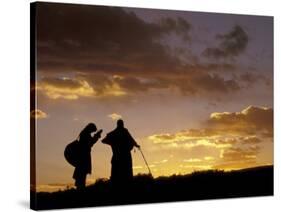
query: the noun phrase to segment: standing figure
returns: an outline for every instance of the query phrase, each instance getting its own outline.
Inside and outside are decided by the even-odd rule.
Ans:
[[[111,177],[110,179],[113,184],[118,185],[123,185],[130,182],[131,181],[133,177],[132,162],[131,151],[135,145],[137,148],[141,148],[140,147],[133,138],[129,132],[124,126],[124,124],[123,120],[118,120],[116,129],[115,129],[109,133],[107,135],[102,141],[102,143],[107,144],[111,146],[113,155],[112,158],[111,162],[112,166],[111,171]]]
[[[96,125],[92,123],[90,123],[80,132],[79,137],[79,146],[78,144],[79,157],[77,158],[77,162],[73,175],[74,180],[75,178],[75,185],[77,189],[81,189],[85,188],[87,174],[91,174],[92,167],[91,160],[91,150],[92,146],[96,143],[101,136],[102,130],[99,130],[92,138],[91,133],[98,131],[97,130]]]

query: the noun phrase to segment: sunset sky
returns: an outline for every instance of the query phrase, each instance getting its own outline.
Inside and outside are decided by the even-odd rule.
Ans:
[[[37,125],[36,168],[38,190],[55,190],[73,182],[72,175],[74,168],[67,163],[63,154],[65,146],[76,138],[81,130],[90,122],[94,122],[98,128],[104,130],[102,137],[115,128],[117,119],[122,118],[132,135],[141,146],[154,176],[191,173],[196,170],[217,169],[229,170],[273,164],[273,17],[144,9],[61,4],[39,3],[37,7],[36,25],[37,67],[36,79],[37,109],[31,115],[36,118]],[[93,172],[87,177],[88,184],[99,178],[108,178],[110,174],[111,148],[99,142],[92,149]],[[132,151],[134,175],[148,172],[140,153]]]

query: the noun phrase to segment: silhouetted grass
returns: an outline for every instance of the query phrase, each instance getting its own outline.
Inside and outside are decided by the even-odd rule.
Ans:
[[[211,199],[224,198],[243,197],[258,196],[273,195],[273,165],[227,172],[214,170],[196,172],[186,175],[175,175],[167,177],[162,177],[154,178],[149,175],[137,175],[131,184],[125,186],[113,187],[109,181],[101,179],[94,184],[89,186],[83,191],[79,191],[72,189],[50,193],[44,192],[35,193],[31,191],[31,199],[38,201],[36,202],[31,201],[31,207],[38,210],[43,209],[50,209],[80,207],[101,206],[115,205],[163,202]]]

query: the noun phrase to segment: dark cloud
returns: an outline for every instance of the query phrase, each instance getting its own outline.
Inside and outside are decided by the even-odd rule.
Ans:
[[[254,83],[258,80],[258,76],[254,74],[248,73],[249,72],[245,73],[244,73],[240,75],[240,79],[245,82],[250,84]]]
[[[238,84],[235,80],[226,80],[221,77],[218,75],[217,74],[211,75],[207,74],[209,75],[203,75],[197,78],[197,77],[193,79],[194,84],[197,85],[194,87],[198,87],[206,91],[226,92],[239,90],[240,88]]]
[[[205,65],[205,70],[208,71],[215,71],[226,72],[230,72],[236,70],[236,66],[234,64],[228,63],[209,63]]]
[[[82,96],[89,97],[98,96],[116,96],[114,92],[110,95],[109,88],[113,90],[118,90],[128,96],[151,91],[156,89],[160,91],[165,89],[165,92],[170,94],[175,93],[179,93],[185,95],[209,96],[214,95],[223,95],[227,93],[238,91],[240,88],[238,84],[235,80],[226,80],[218,75],[216,74],[212,75],[204,72],[197,71],[189,74],[178,74],[174,76],[169,74],[161,76],[132,76],[129,74],[115,75],[111,75],[99,73],[95,74],[83,74],[85,73],[78,74],[74,77],[70,78],[66,78],[50,77],[41,79],[38,83],[37,89],[46,94],[51,90],[61,92],[73,92]],[[63,95],[58,95],[58,98],[63,98]],[[87,95],[83,95],[85,90],[87,91]],[[73,98],[64,98],[68,100]],[[51,97],[48,93],[47,96]]]
[[[191,73],[188,69],[187,72],[191,74],[185,74],[173,76],[157,76],[150,79],[148,78],[125,77],[119,80],[118,79],[118,84],[122,87],[129,90],[134,91],[145,91],[153,88],[159,89],[170,88],[170,89],[174,88],[178,88],[180,92],[186,95],[200,95],[210,93],[223,93],[233,92],[239,90],[240,88],[238,84],[235,80],[226,80],[222,77],[216,74],[208,74],[198,71]]]
[[[241,80],[239,81],[243,82],[249,87],[258,83],[263,83],[268,86],[272,85],[272,80],[271,80],[267,77],[261,74],[254,73],[248,72],[240,74],[239,79],[236,80]]]
[[[173,32],[183,37],[184,40],[188,40],[190,39],[189,32],[190,28],[191,30],[191,24],[184,19],[180,17],[175,18],[177,19],[166,17],[168,18],[163,18],[161,21],[161,26],[167,31]]]
[[[99,94],[112,86],[129,94],[134,94],[140,92],[146,92],[152,89],[163,89],[177,91],[185,95],[196,95],[223,94],[241,89],[238,83],[235,79],[226,79],[221,75],[211,73],[232,71],[236,66],[226,63],[219,64],[213,63],[202,64],[198,63],[192,64],[185,63],[178,57],[171,52],[168,43],[164,40],[171,35],[175,35],[186,41],[190,39],[189,35],[191,28],[191,23],[180,17],[165,17],[154,23],[148,23],[141,19],[132,12],[116,7],[93,6],[69,4],[39,3],[37,15],[37,37],[38,69],[42,76],[54,76],[52,80],[47,80],[56,91],[67,83],[68,88],[71,83],[66,80],[62,81],[54,74],[72,73],[72,84],[81,87],[81,77],[85,87],[86,83]],[[61,81],[62,86],[55,82],[57,80]],[[114,78],[115,74],[122,77]],[[47,82],[41,82],[46,86]],[[106,92],[108,96],[111,92]],[[62,99],[64,95],[59,95]]]
[[[121,71],[132,70],[140,70],[147,68],[158,70],[165,70],[173,68],[179,64],[179,60],[168,53],[166,47],[159,41],[166,35],[172,33],[176,33],[186,38],[190,29],[190,24],[185,20],[181,18],[174,19],[170,18],[166,18],[157,23],[148,23],[139,18],[133,12],[127,12],[121,8],[113,7],[95,6],[68,4],[58,4],[40,3],[38,6],[37,32],[38,44],[38,68],[47,69],[50,63],[53,68],[59,66],[56,68],[74,68],[88,70],[112,71],[116,69]]]
[[[220,42],[218,47],[210,47],[205,49],[203,53],[206,57],[216,58],[216,59],[220,58],[224,58],[237,56],[243,52],[246,48],[249,40],[248,36],[244,29],[240,26],[236,24],[231,31],[225,34],[221,35],[217,35],[217,38]]]

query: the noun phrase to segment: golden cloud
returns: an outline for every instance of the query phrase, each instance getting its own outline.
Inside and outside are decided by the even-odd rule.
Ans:
[[[246,133],[254,132],[273,134],[273,108],[262,107],[250,106],[240,112],[226,112],[220,113],[216,112],[211,114],[209,119],[208,124],[218,129],[223,129],[231,131],[245,132]]]
[[[38,119],[44,119],[48,117],[47,113],[43,112],[42,110],[36,109],[37,110],[32,110],[31,113],[31,118]]]
[[[204,159],[206,161],[214,161],[216,159],[214,157],[210,156],[205,156]]]
[[[98,85],[96,89],[95,86],[90,84],[88,81],[82,78],[63,78],[45,78],[39,81],[36,86],[36,89],[44,94],[51,99],[58,99],[75,100],[81,97],[94,97],[117,96],[123,96],[127,94],[116,82],[112,81],[108,83],[107,81],[101,89]]]
[[[212,169],[212,166],[210,165],[197,165],[193,164],[195,165],[180,165],[180,168],[186,168],[190,169],[194,171],[199,170],[207,170]]]
[[[147,138],[155,144],[173,144],[169,146],[177,148],[180,143],[181,147],[190,148],[197,146],[205,146],[219,148],[223,148],[230,147],[237,143],[248,144],[255,144],[261,142],[261,138],[257,137],[260,135],[263,135],[263,133],[269,133],[273,131],[273,109],[264,107],[258,107],[250,106],[240,112],[231,113],[229,112],[218,113],[218,112],[211,114],[209,120],[207,121],[209,128],[199,129],[194,129],[184,130],[174,133],[165,133],[152,135]]]
[[[200,146],[218,148],[224,148],[231,147],[236,141],[232,139],[228,138],[223,134],[218,134],[221,132],[216,132],[212,130],[197,130],[193,129],[191,130],[183,130],[179,132],[172,134],[166,133],[168,134],[157,134],[149,136],[148,139],[154,143],[155,144],[159,144],[164,145],[168,148],[182,148],[189,149]]]
[[[236,144],[256,144],[262,142],[261,138],[266,133],[267,136],[273,133],[273,110],[272,108],[250,106],[240,112],[236,112],[232,113],[228,112],[217,113],[212,113],[207,121],[208,127],[210,128],[184,130],[173,133],[165,133],[152,135],[147,138],[155,144],[167,145],[171,148],[192,148],[198,146],[202,146],[218,148],[229,148]]]
[[[143,169],[145,167],[141,166],[133,166],[134,171],[136,169]]]
[[[215,160],[215,158],[211,156],[206,156],[202,158],[191,158],[182,160],[185,162],[192,163],[194,163],[207,162],[211,162]]]
[[[263,141],[255,135],[256,136],[248,136],[241,138],[242,143],[245,144],[257,144]]]
[[[103,96],[123,96],[127,94],[120,86],[120,85],[114,82],[112,84],[108,85],[106,85],[102,93]]]
[[[164,159],[160,161],[155,161],[152,163],[157,164],[163,164],[168,162],[168,159]]]
[[[226,161],[239,161],[252,160],[256,160],[257,156],[258,152],[259,154],[260,148],[257,146],[252,146],[246,149],[237,147],[233,147],[223,150],[222,150],[221,154],[221,158],[225,160]]]
[[[257,160],[241,160],[239,161],[229,161],[216,164],[212,166],[212,169],[222,169],[227,171],[228,170],[232,170],[251,167],[262,165],[266,165],[264,164],[260,164],[255,161]]]
[[[186,162],[191,162],[192,163],[197,162],[201,162],[202,160],[198,158],[192,158],[188,159],[184,159],[183,161]]]
[[[158,134],[152,135],[147,138],[155,143],[165,143],[182,142],[187,141],[200,140],[208,138],[210,139],[213,138],[218,138],[218,132],[212,131],[214,130],[202,129],[191,129],[187,130],[184,130],[177,132],[173,134],[168,133]]]
[[[122,118],[122,116],[121,115],[116,113],[111,113],[113,114],[110,114],[107,116],[113,120],[123,119]]]
[[[87,81],[83,80],[74,79],[66,78],[47,78],[42,80],[37,83],[36,88],[37,90],[42,92],[47,96],[52,99],[57,99],[61,98],[63,99],[74,100],[79,98],[80,97],[85,97],[96,96],[97,94],[93,87],[91,87]]]
[[[188,95],[193,96],[200,95],[208,97],[213,97],[213,95],[220,96],[230,92],[234,92],[240,89],[239,83],[234,80],[227,80],[223,77],[216,74],[210,75],[208,71],[204,70],[200,67],[195,70],[187,66],[183,71],[175,71],[173,76],[168,72],[164,76],[162,72],[152,74],[143,72],[137,73],[125,72],[121,74],[107,73],[76,73],[75,77],[71,78],[45,78],[38,81],[37,86],[37,90],[41,91],[49,97],[49,98],[56,99],[60,98],[72,100],[81,97],[121,97],[126,96],[130,97],[136,95],[145,93],[148,94],[157,92],[161,93],[163,92],[167,95],[174,94],[179,95]]]
[[[268,136],[273,135],[273,109],[265,107],[260,107],[250,106],[239,112],[220,112],[212,113],[206,123],[209,125],[204,125],[204,128],[200,129],[193,129],[183,130],[173,133],[165,133],[152,135],[147,138],[155,145],[160,145],[162,151],[164,149],[170,150],[174,149],[181,150],[191,150],[188,152],[197,151],[195,148],[205,147],[209,155],[199,158],[187,158],[183,161],[190,164],[187,165],[183,164],[181,168],[198,169],[209,169],[210,167],[216,169],[232,169],[250,167],[258,164],[257,159],[261,149],[260,144],[267,140]]]

